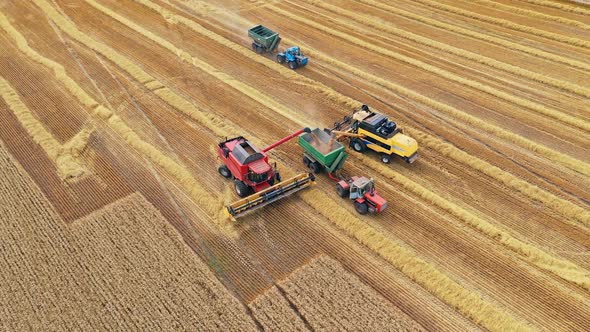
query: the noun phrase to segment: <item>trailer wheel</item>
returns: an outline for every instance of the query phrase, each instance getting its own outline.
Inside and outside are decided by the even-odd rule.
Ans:
[[[281,64],[283,64],[285,61],[285,56],[284,56],[280,54],[278,55],[277,56],[277,62]]]
[[[336,185],[336,190],[338,195],[343,198],[347,198],[349,195],[349,189],[346,189],[344,188],[339,184]]]
[[[223,165],[218,168],[218,172],[224,177],[226,178],[230,178],[233,176],[227,167],[228,166]]]
[[[250,190],[249,186],[244,183],[244,182],[237,180],[235,181],[235,185],[236,193],[241,197],[247,197],[249,194]]]
[[[391,156],[387,154],[382,154],[381,157],[381,161],[386,164],[390,163],[391,159]]]
[[[309,166],[310,168],[314,174],[317,174],[321,172],[323,167],[319,163],[315,162],[311,162]]]
[[[358,213],[362,215],[364,215],[368,213],[368,206],[365,202],[361,203],[355,201],[355,208]]]
[[[365,151],[366,149],[366,144],[362,141],[356,138],[352,140],[351,145],[354,150],[361,153]]]
[[[289,68],[293,69],[294,70],[298,68],[298,63],[296,61],[293,61],[289,62]]]
[[[311,162],[312,164],[311,160],[308,157],[304,156],[303,157],[303,162],[306,167],[310,167]]]
[[[252,43],[252,50],[257,53],[259,53],[258,51],[258,47],[256,43]]]

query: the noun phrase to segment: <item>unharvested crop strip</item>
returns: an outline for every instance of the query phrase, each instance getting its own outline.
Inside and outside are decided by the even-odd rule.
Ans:
[[[358,38],[326,26],[311,20],[298,16],[275,6],[268,6],[267,9],[304,24],[331,35],[348,41],[365,49],[372,50],[383,55],[403,62],[418,68],[435,74],[447,79],[472,88],[515,104],[535,111],[539,113],[576,127],[590,131],[590,122],[579,119],[547,107],[543,105],[494,88],[476,81],[459,76],[453,73],[415,59],[372,44]],[[590,97],[590,90],[582,89],[579,92]],[[343,22],[338,23],[343,26],[347,26],[353,30],[357,29],[355,27]]]
[[[480,14],[459,8],[443,4],[435,1],[427,0],[415,0],[415,2],[421,3],[427,6],[463,16],[485,22],[505,27],[510,29],[553,40],[580,47],[590,48],[590,42],[580,39],[566,36],[542,30],[519,24],[506,20]]]
[[[372,0],[357,0],[360,2],[373,7],[378,8],[387,12],[421,22],[429,26],[434,27],[453,32],[491,43],[505,47],[510,50],[517,51],[537,57],[567,65],[579,69],[586,70],[590,70],[590,64],[585,62],[579,61],[548,52],[535,48],[524,45],[500,38],[485,34],[458,26],[440,21],[427,17]]]
[[[541,13],[536,11],[525,9],[519,7],[507,5],[493,1],[487,0],[477,0],[477,2],[482,3],[489,7],[496,8],[509,12],[542,19],[549,21],[553,21],[572,26],[587,30],[590,30],[590,25],[586,24],[582,22],[565,18],[558,16],[549,15]]]
[[[405,128],[411,135],[417,138],[421,145],[434,149],[456,161],[478,170],[508,186],[517,190],[531,198],[538,201],[570,218],[574,218],[586,225],[590,225],[590,212],[570,202],[525,181],[481,159],[470,155],[458,148],[435,137],[417,129]],[[351,108],[359,107],[361,103],[341,94],[319,82],[310,79],[258,55],[231,41],[205,28],[193,21],[166,10],[156,4],[146,0],[135,0],[160,14],[171,24],[182,24],[199,34],[207,37],[229,48],[250,59],[278,72],[285,77],[294,80],[300,81],[332,100]],[[305,50],[314,57],[347,70],[351,70],[356,75],[364,78],[369,81],[387,85],[389,82],[334,60],[326,55],[314,50]],[[400,86],[391,84],[389,88],[400,89],[395,91],[410,97],[422,97],[420,101],[432,107],[448,107],[450,111],[461,112],[448,106],[433,101]]]
[[[20,98],[18,94],[8,82],[2,77],[0,77],[0,95],[23,127],[36,143],[40,145],[50,159],[56,166],[58,173],[62,179],[69,179],[79,177],[89,173],[80,160],[80,155],[85,147],[92,130],[88,127],[85,128],[75,136],[67,143],[63,145],[47,130]],[[0,23],[3,27],[7,22],[4,15],[0,14]]]
[[[590,97],[590,89],[568,82],[530,71],[526,69],[503,62],[475,53],[465,50],[418,35],[406,30],[396,28],[387,22],[377,17],[351,12],[329,4],[322,1],[312,0],[306,0],[304,1],[349,18],[366,26],[370,26],[384,32],[390,33],[402,38],[446,52],[519,76],[586,97]],[[549,110],[554,113],[555,117],[571,125],[579,126],[580,120],[576,118],[562,113]],[[340,19],[333,19],[343,26],[347,26],[356,31],[358,28],[353,27],[346,22]],[[583,129],[590,129],[590,124],[587,124],[587,128]]]
[[[538,0],[520,0],[530,3],[543,6],[555,8],[579,14],[586,15],[590,15],[590,10],[580,7],[582,6],[577,6],[561,3],[556,1]]]
[[[462,312],[475,321],[492,330],[510,329],[515,330],[527,330],[526,326],[498,308],[484,301],[477,295],[467,290],[445,275],[401,246],[386,239],[383,235],[378,235],[384,240],[379,243],[373,243],[373,250],[376,244],[381,252],[387,256],[388,261],[394,261],[396,266],[405,267],[402,271],[412,273],[413,279],[419,280],[432,292],[444,298],[447,302],[456,307]],[[361,236],[367,231],[380,234],[346,211],[342,212],[336,202],[328,199],[330,213],[324,214],[338,226],[342,226],[346,219],[355,221],[358,226],[363,227],[354,235]],[[314,208],[318,208],[319,203],[324,209],[327,200],[323,199],[321,204],[319,198],[325,198],[321,192],[314,190],[301,197]],[[41,0],[34,0],[47,14],[47,9],[42,5],[48,5]],[[414,263],[420,266],[419,271],[414,267],[405,266]],[[428,277],[422,274],[423,269],[428,272]],[[399,254],[403,255],[403,260],[399,260]],[[344,218],[339,218],[344,214]]]
[[[178,181],[189,194],[191,198],[201,206],[210,216],[217,217],[222,206],[215,198],[201,194],[207,191],[192,176],[190,172],[182,165],[177,163],[171,158],[167,156],[150,144],[144,141],[119,117],[109,109],[101,105],[89,95],[67,74],[62,66],[50,59],[44,57],[30,47],[26,41],[18,44],[19,49],[36,61],[56,73],[61,73],[55,77],[66,86],[73,96],[77,98],[84,106],[91,110],[91,115],[98,120],[105,120],[113,130],[119,134],[133,148],[159,166]],[[65,32],[75,38],[74,35],[79,30],[67,29],[68,25],[63,26],[59,23],[68,22],[60,15],[48,4],[42,0],[35,0],[35,3],[59,26],[63,28]],[[18,42],[18,37],[14,39]]]

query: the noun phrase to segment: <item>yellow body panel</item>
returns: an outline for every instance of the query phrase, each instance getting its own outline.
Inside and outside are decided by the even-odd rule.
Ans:
[[[363,140],[366,144],[368,148],[377,152],[388,154],[394,154],[403,157],[410,157],[417,151],[418,145],[415,139],[401,133],[398,133],[389,138],[384,138],[363,129],[359,127],[358,134],[364,136]]]

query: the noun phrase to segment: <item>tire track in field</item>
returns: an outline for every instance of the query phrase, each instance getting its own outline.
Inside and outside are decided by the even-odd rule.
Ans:
[[[580,39],[566,36],[515,23],[511,21],[497,18],[472,12],[459,8],[428,0],[416,0],[415,2],[420,3],[429,7],[456,14],[477,20],[497,25],[536,36],[542,37],[563,43],[579,47],[590,48],[590,42]]]
[[[383,11],[404,17],[412,20],[417,21],[429,26],[436,27],[441,29],[488,42],[497,45],[502,46],[510,50],[518,51],[527,54],[533,55],[540,58],[567,65],[581,70],[590,71],[590,64],[572,59],[531,47],[485,34],[423,16],[385,4],[372,0],[358,0],[360,3],[383,10]]]
[[[483,301],[476,295],[468,291],[448,277],[440,274],[437,270],[418,258],[415,254],[404,250],[400,245],[385,238],[380,245],[382,252],[388,248],[395,249],[396,255],[386,256],[391,263],[397,266],[403,266],[399,259],[400,255],[410,262],[416,262],[423,268],[431,267],[429,271],[430,277],[425,279],[418,274],[418,279],[432,291],[441,296],[449,303],[459,308],[462,312],[476,321],[491,329],[504,329],[527,330],[527,327],[507,314],[503,310]],[[52,8],[45,0],[34,0],[37,5],[66,33],[83,43],[92,40],[95,47],[98,43],[81,32]],[[302,196],[308,204],[319,204],[318,198],[322,195],[319,191],[311,190],[307,196]],[[329,212],[329,220],[336,223],[342,221],[341,213],[336,209]],[[356,235],[360,236],[372,229],[356,217],[351,215],[352,220],[356,220],[360,228],[365,229]],[[335,201],[329,201],[333,206],[339,207]],[[443,290],[440,286],[441,283],[448,286]],[[449,294],[448,289],[454,289],[453,294]],[[409,273],[415,269],[404,270]],[[414,274],[413,279],[417,277]]]
[[[436,150],[460,163],[465,164],[489,176],[537,201],[541,202],[562,214],[586,224],[590,224],[590,212],[570,202],[525,181],[479,158],[472,156],[460,149],[435,137],[417,129],[409,129],[408,133],[417,138],[421,144]],[[165,18],[169,24],[183,24],[196,33],[211,39],[279,73],[283,76],[292,80],[300,81],[332,100],[349,108],[358,108],[361,103],[339,93],[319,82],[307,78],[269,60],[252,53],[241,45],[235,43],[205,28],[193,21],[173,13],[152,2],[144,0],[134,0],[153,10]],[[343,69],[349,71],[372,82],[379,82],[381,86],[391,87],[402,94],[411,97],[419,96],[421,102],[426,101],[428,106],[434,105],[436,110],[440,108],[458,112],[460,111],[440,103],[435,102],[400,86],[393,85],[387,81],[332,59],[323,53],[313,50],[312,53],[314,57]],[[293,43],[287,39],[286,42]]]
[[[364,49],[372,50],[382,55],[405,63],[463,85],[483,92],[522,107],[532,110],[536,112],[584,130],[590,131],[590,122],[573,117],[540,104],[499,90],[479,82],[469,79],[461,77],[453,73],[415,59],[372,44],[358,38],[328,27],[306,18],[293,14],[288,11],[275,6],[268,6],[267,9],[288,18],[314,28],[315,30],[322,31],[328,34],[347,41]],[[348,24],[340,22],[341,25],[348,26],[352,31],[357,30]],[[584,96],[590,97],[590,90],[583,92]]]
[[[473,61],[534,81],[542,83],[555,88],[571,92],[584,97],[590,96],[590,90],[579,85],[547,76],[485,56],[430,39],[403,29],[396,28],[389,23],[377,17],[349,11],[336,6],[331,5],[323,1],[313,0],[304,0],[303,2],[322,8],[334,13],[344,16],[365,26],[370,26],[380,31],[390,33],[398,37],[402,38],[458,56]],[[561,120],[571,125],[574,123],[579,123],[580,119],[555,111],[553,118]],[[353,31],[359,31],[359,26],[355,27],[338,18],[331,18],[342,26],[348,27]],[[291,1],[286,1],[293,5],[298,5]],[[579,126],[579,124],[574,124],[574,126]]]

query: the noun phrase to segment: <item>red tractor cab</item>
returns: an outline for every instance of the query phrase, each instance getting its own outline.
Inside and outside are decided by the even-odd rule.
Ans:
[[[374,185],[374,180],[361,176],[354,176],[347,180],[340,180],[337,184],[336,189],[339,196],[344,198],[348,198],[354,201],[356,211],[360,214],[375,213],[381,213],[387,206],[387,201],[376,192]]]

